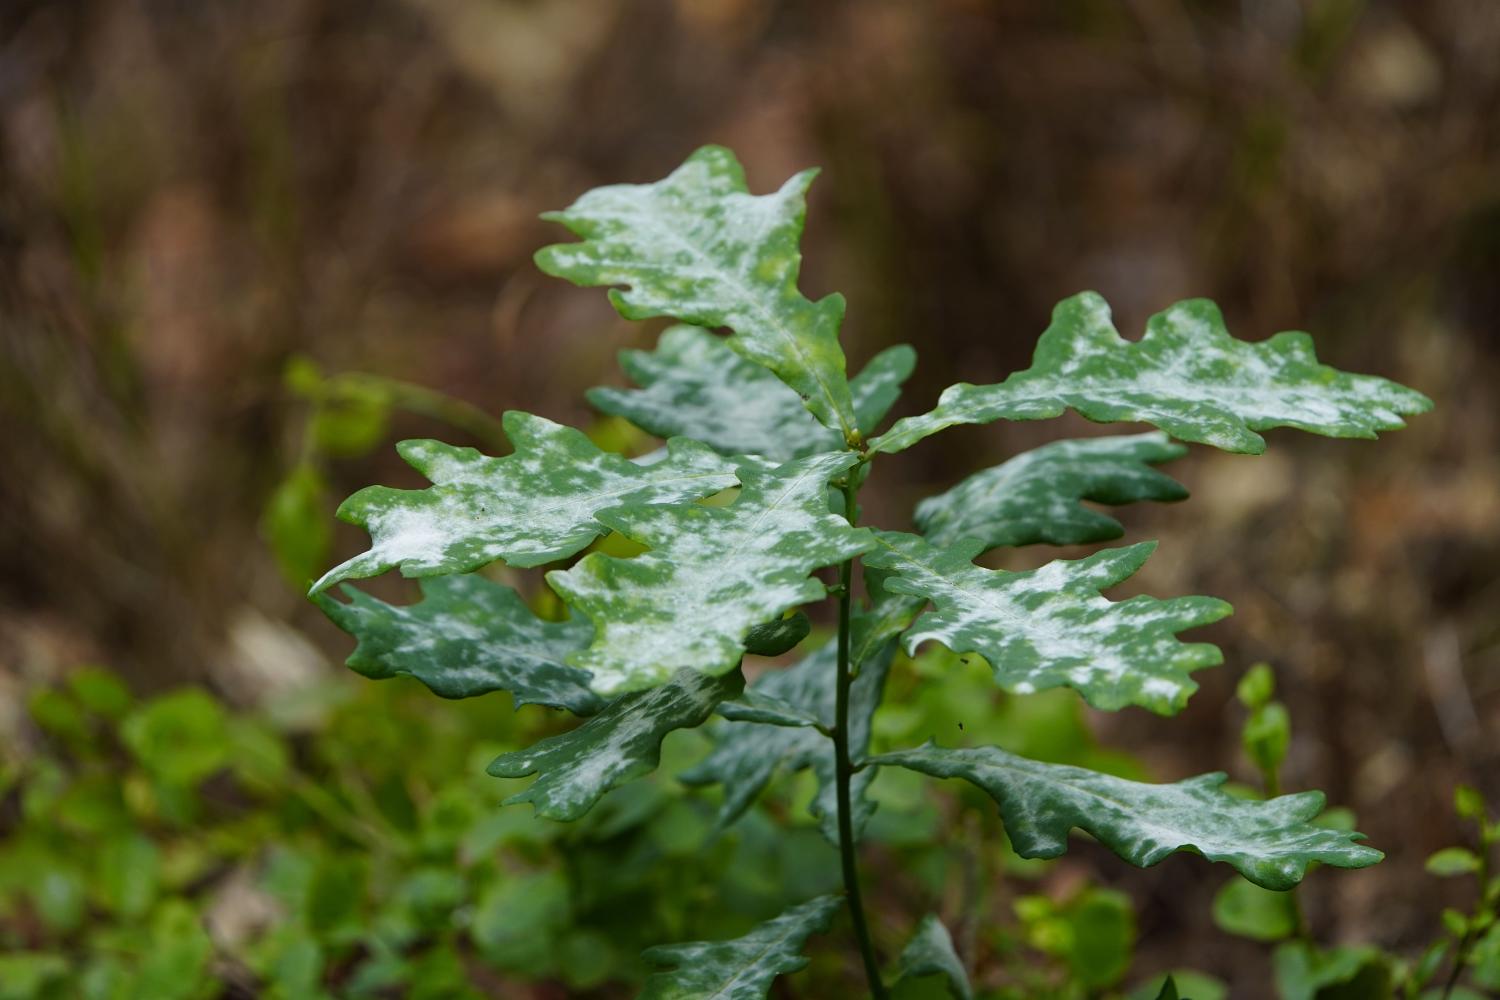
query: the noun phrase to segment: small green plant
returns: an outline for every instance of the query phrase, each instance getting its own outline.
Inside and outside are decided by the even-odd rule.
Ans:
[[[1453,845],[1427,858],[1427,873],[1438,878],[1474,877],[1479,889],[1470,914],[1451,909],[1443,911],[1443,933],[1413,962],[1370,945],[1323,947],[1314,941],[1305,922],[1296,890],[1272,893],[1236,875],[1214,896],[1213,921],[1227,933],[1268,943],[1278,942],[1271,959],[1278,993],[1285,1000],[1312,1000],[1329,995],[1412,1000],[1471,1000],[1482,995],[1461,984],[1466,981],[1490,991],[1500,988],[1500,878],[1493,873],[1492,858],[1500,833],[1477,790],[1462,785],[1455,792],[1455,811],[1477,828],[1477,849]],[[1292,735],[1287,709],[1275,699],[1275,679],[1268,664],[1257,664],[1242,677],[1236,694],[1248,713],[1241,733],[1244,751],[1260,773],[1266,797],[1280,795],[1280,772]],[[1317,820],[1321,825],[1351,830],[1355,819],[1347,810],[1331,809]]]
[[[367,487],[341,505],[339,516],[369,530],[373,547],[328,572],[311,591],[325,611],[360,642],[350,665],[373,678],[409,674],[449,698],[499,690],[582,717],[578,727],[493,760],[490,774],[537,779],[515,797],[549,819],[578,820],[609,790],[656,769],[664,737],[719,715],[713,752],[681,780],[724,787],[721,824],[741,815],[779,768],[811,769],[819,785],[809,807],[840,852],[843,894],[812,897],[737,939],[653,948],[644,997],[764,997],[774,977],[801,968],[803,943],[846,910],[872,995],[889,995],[858,879],[857,841],[875,809],[867,792],[880,769],[968,781],[998,802],[1010,843],[1023,858],[1058,857],[1078,827],[1131,863],[1147,867],[1180,850],[1228,864],[1253,885],[1277,892],[1295,887],[1313,863],[1356,869],[1381,859],[1356,833],[1314,824],[1325,802],[1316,791],[1249,801],[1224,792],[1222,773],[1157,785],[1022,757],[996,747],[921,746],[871,753],[871,722],[899,642],[909,651],[931,640],[986,660],[998,687],[1020,694],[1067,686],[1097,709],[1177,713],[1196,687],[1190,673],[1222,662],[1214,645],[1179,642],[1178,633],[1225,618],[1230,606],[1208,596],[1110,601],[1101,594],[1138,571],[1155,547],[1145,542],[1023,572],[992,571],[973,560],[999,545],[1095,543],[1122,535],[1120,524],[1079,504],[1182,499],[1183,489],[1151,466],[1186,450],[1173,439],[1254,455],[1266,447],[1257,431],[1286,426],[1334,437],[1372,437],[1431,407],[1425,396],[1380,378],[1343,373],[1317,362],[1307,334],[1285,332],[1259,344],[1233,340],[1212,302],[1183,301],[1152,318],[1141,341],[1122,340],[1100,295],[1086,292],[1060,302],[1028,368],[995,385],[952,385],[932,410],[876,433],[915,362],[910,347],[889,348],[849,379],[838,335],[845,302],[837,293],[812,302],[797,289],[805,195],[815,171],[799,173],[772,195],[753,196],[732,153],[707,146],[659,183],[598,188],[551,218],[581,239],[539,251],[541,270],[585,286],[608,286],[610,301],[626,319],[676,318],[654,352],[626,352],[621,362],[640,388],[593,390],[593,405],[668,440],[663,450],[637,460],[601,451],[581,432],[523,412],[503,417],[514,452],[500,459],[430,441],[403,442],[400,454],[434,484],[422,491]],[[880,459],[953,425],[1056,417],[1071,409],[1096,422],[1147,422],[1160,432],[1049,445],[974,475],[916,509],[917,534],[861,527],[858,497]],[[948,932],[928,917],[903,953],[898,976],[941,973],[960,997],[971,987]],[[765,671],[746,687],[745,656],[781,656],[810,631],[800,607],[828,598],[836,602],[837,635],[787,669]],[[510,587],[471,573],[497,561],[517,569],[553,565],[545,580],[571,614],[559,622],[538,618]],[[395,569],[424,581],[421,603],[393,607],[346,586],[350,604],[325,594],[333,584]],[[1025,917],[1042,927],[1066,916],[1036,904]]]

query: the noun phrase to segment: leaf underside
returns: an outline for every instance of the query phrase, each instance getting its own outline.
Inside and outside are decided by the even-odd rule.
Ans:
[[[1175,633],[1214,622],[1232,612],[1228,604],[1206,596],[1160,600],[1143,595],[1113,603],[1099,593],[1133,575],[1156,547],[1153,542],[1102,551],[1081,560],[1055,560],[1034,571],[1012,572],[985,569],[972,563],[982,544],[969,538],[942,550],[916,535],[879,531],[876,550],[865,557],[866,564],[891,572],[886,589],[932,599],[937,608],[921,616],[903,637],[910,653],[927,640],[936,640],[958,653],[977,652],[991,664],[997,683],[1013,693],[1029,693],[1059,686],[1074,687],[1093,707],[1113,711],[1134,704],[1164,715],[1179,711],[1197,686],[1189,673],[1222,662],[1222,653],[1211,644],[1179,642]]]
[[[974,474],[943,494],[921,501],[915,512],[915,524],[928,541],[941,547],[968,537],[984,542],[985,549],[1041,543],[1056,545],[1084,544],[1120,538],[1124,530],[1118,520],[1084,506],[1082,500],[1119,506],[1144,500],[1177,501],[1187,498],[1186,488],[1151,465],[1181,457],[1188,450],[1158,431],[1136,435],[1057,441],[1023,453],[999,465]]]
[[[1344,868],[1366,867],[1380,861],[1382,853],[1357,842],[1362,835],[1311,825],[1323,808],[1324,795],[1309,791],[1260,802],[1235,798],[1222,791],[1225,774],[1207,774],[1170,784],[1143,784],[1071,766],[1030,761],[993,747],[947,749],[928,743],[920,748],[878,755],[873,763],[901,766],[940,778],[961,777],[987,792],[999,805],[1012,844],[1023,858],[1053,858],[1065,852],[1069,829],[1083,829],[1131,864],[1148,868],[1179,849],[1196,852],[1210,860],[1228,863],[1249,880],[1268,889],[1286,890],[1300,882],[1313,862]]]
[[[540,270],[584,286],[611,286],[610,301],[629,320],[668,316],[700,327],[729,327],[735,335],[729,343],[740,355],[772,371],[804,400],[808,411],[847,442],[859,440],[858,425],[838,334],[846,304],[837,293],[813,303],[797,290],[806,191],[817,171],[801,171],[771,195],[750,195],[742,168],[730,150],[710,145],[695,152],[673,173],[657,183],[613,185],[589,190],[567,209],[542,216],[566,226],[581,242],[544,247],[534,258]]]
[[[592,552],[569,570],[549,572],[547,579],[559,596],[597,627],[592,646],[568,657],[571,664],[591,672],[593,690],[609,696],[659,684],[684,667],[716,675],[733,670],[744,654],[747,631],[795,607],[824,597],[827,588],[808,574],[866,551],[874,541],[868,529],[855,529],[828,510],[828,481],[858,461],[853,453],[833,453],[795,460],[768,472],[746,465],[739,470],[743,489],[729,506],[625,506],[598,513],[598,521],[650,550],[629,560]]]
[[[1185,300],[1152,317],[1140,342],[1124,341],[1112,326],[1108,304],[1095,292],[1083,292],[1057,304],[1051,323],[1038,342],[1031,367],[991,386],[957,384],[946,389],[933,411],[898,421],[890,431],[871,442],[872,451],[897,452],[944,428],[960,424],[1053,418],[1070,408],[1095,422],[1136,421],[1152,424],[1179,440],[1209,444],[1227,451],[1260,454],[1266,444],[1256,431],[1285,426],[1333,437],[1374,438],[1378,431],[1404,427],[1402,416],[1428,411],[1432,403],[1422,394],[1380,377],[1345,373],[1317,361],[1310,336],[1290,331],[1257,343],[1236,340],[1228,333],[1219,309],[1207,299]]]
[[[692,942],[652,947],[641,954],[652,965],[674,967],[669,971],[653,973],[646,981],[639,1000],[763,1000],[775,978],[805,968],[809,960],[800,953],[810,935],[826,931],[844,900],[838,895],[824,895],[792,908],[736,939],[712,942]]]
[[[634,389],[599,387],[588,391],[588,400],[600,411],[626,419],[658,437],[690,436],[726,455],[758,455],[776,462],[845,448],[842,434],[817,422],[796,392],[764,368],[737,355],[724,338],[697,327],[678,325],[664,331],[654,352],[629,350],[620,352],[621,367],[642,388]],[[901,344],[879,353],[850,383],[854,411],[861,433],[871,433],[886,415],[915,364],[915,351]]]
[[[581,431],[513,410],[503,416],[503,425],[516,451],[499,459],[429,440],[410,440],[397,445],[401,456],[435,485],[423,490],[400,490],[376,485],[356,492],[339,507],[338,517],[370,531],[373,547],[329,571],[311,589],[315,594],[341,580],[374,576],[398,565],[406,576],[436,576],[468,572],[500,559],[516,567],[531,567],[576,554],[607,529],[593,517],[599,510],[624,504],[670,504],[704,498],[737,483],[732,465],[701,443],[684,438],[668,441],[668,455],[652,465],[641,465],[597,448]]]
[[[542,740],[526,750],[501,754],[487,769],[492,776],[516,778],[539,774],[527,789],[506,799],[504,805],[531,801],[538,816],[569,822],[583,815],[608,791],[654,770],[659,764],[661,743],[671,731],[701,726],[720,702],[738,695],[744,684],[738,671],[723,677],[713,677],[685,669],[665,685],[617,699],[597,714],[569,732]]]
[[[721,828],[733,822],[755,801],[779,770],[794,772],[810,767],[820,786],[809,808],[829,843],[838,844],[834,751],[832,739],[813,727],[817,723],[830,730],[835,722],[837,644],[832,640],[789,668],[768,672],[756,680],[740,698],[721,705],[718,712],[728,720],[709,727],[715,747],[703,761],[677,777],[687,785],[723,784],[725,797],[717,821]],[[882,697],[885,679],[894,656],[894,643],[890,643],[867,660],[851,685],[849,712],[849,750],[852,760],[862,759],[868,748],[873,714]],[[856,838],[876,808],[864,795],[877,770],[868,767],[854,774],[851,783],[852,818]]]
[[[564,657],[587,646],[594,631],[585,619],[549,623],[537,617],[514,590],[473,574],[422,579],[422,601],[408,606],[389,605],[346,584],[342,589],[350,601],[344,604],[326,593],[315,594],[314,601],[334,623],[358,641],[346,664],[366,677],[381,679],[402,675],[413,677],[445,698],[464,698],[501,690],[512,692],[516,705],[539,704],[564,708],[583,717],[602,710],[606,701],[588,688],[589,674],[567,664]]]
[[[932,975],[941,975],[946,978],[951,995],[959,1000],[971,1000],[973,994],[965,969],[955,950],[951,935],[936,914],[929,914],[922,919],[912,937],[903,950],[898,961],[898,981],[910,978],[920,978]]]

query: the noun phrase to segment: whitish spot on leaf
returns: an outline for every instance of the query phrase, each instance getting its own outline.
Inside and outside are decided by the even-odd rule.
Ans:
[[[740,693],[744,681],[737,671],[724,677],[712,677],[687,669],[662,686],[614,700],[601,712],[570,731],[541,741],[525,750],[501,754],[487,769],[492,776],[515,778],[539,774],[527,789],[504,800],[506,805],[531,801],[538,816],[567,822],[585,814],[607,791],[654,770],[659,764],[661,743],[671,731],[701,726],[719,703]]]
[[[647,978],[641,1000],[764,1000],[775,978],[805,968],[809,960],[800,953],[810,935],[826,931],[843,901],[838,895],[825,895],[793,907],[741,937],[725,941],[707,941],[657,946],[644,951],[642,957],[653,965],[670,967],[670,971],[657,972]]]
[[[840,450],[846,445],[840,433],[819,423],[808,411],[799,395],[766,369],[743,358],[730,349],[725,338],[696,327],[680,325],[665,330],[654,352],[629,350],[620,352],[620,365],[641,389],[601,387],[588,390],[588,400],[600,411],[622,417],[658,437],[688,436],[706,443],[725,455],[758,455],[777,463],[811,454]],[[895,401],[901,385],[915,366],[915,352],[904,344],[880,352],[850,383],[854,408],[862,433],[873,432]]]
[[[588,688],[589,674],[567,664],[564,657],[588,645],[594,630],[585,619],[549,623],[537,617],[513,589],[475,575],[428,578],[421,581],[422,601],[408,606],[389,605],[346,584],[342,589],[350,603],[342,603],[323,592],[313,599],[334,623],[359,641],[346,662],[353,670],[377,680],[400,675],[413,676],[443,698],[464,698],[500,690],[512,692],[516,706],[533,703],[565,708],[579,715],[593,715],[606,701]]]
[[[919,748],[872,757],[875,763],[905,767],[940,778],[963,778],[987,792],[998,803],[1012,844],[1023,858],[1051,858],[1065,853],[1068,831],[1075,827],[1090,834],[1125,860],[1140,867],[1153,866],[1175,851],[1186,850],[1232,866],[1249,880],[1267,889],[1286,890],[1300,882],[1313,862],[1344,868],[1362,868],[1380,861],[1382,853],[1359,843],[1361,835],[1313,825],[1326,800],[1320,792],[1305,792],[1264,801],[1237,799],[1221,790],[1227,776],[1219,772],[1166,785],[1135,782],[1076,767],[1032,761],[995,748],[947,749],[929,743]]]
[[[1086,507],[1081,500],[1118,506],[1143,500],[1180,501],[1189,495],[1181,484],[1150,466],[1186,455],[1186,447],[1171,442],[1165,434],[1154,432],[1138,435],[1057,441],[1026,452],[1000,465],[976,473],[943,494],[923,500],[915,511],[915,522],[922,534],[935,545],[944,546],[965,538],[976,538],[988,548],[1044,543],[1056,545],[1082,544],[1119,538],[1124,532],[1118,520]]]
[[[1210,644],[1178,642],[1175,633],[1210,623],[1232,613],[1229,604],[1209,597],[1186,597],[1161,600],[1143,595],[1112,603],[1100,593],[1133,575],[1156,547],[1154,542],[1103,551],[1081,560],[1056,560],[1034,571],[1016,572],[984,569],[971,562],[984,544],[969,538],[943,550],[912,534],[879,532],[877,549],[866,557],[866,564],[891,572],[885,589],[931,599],[937,608],[923,615],[904,635],[908,652],[933,639],[957,653],[977,652],[991,663],[997,683],[1014,693],[1029,693],[1059,686],[1073,687],[1094,707],[1109,711],[1136,704],[1163,715],[1178,712],[1197,686],[1189,673],[1222,662],[1222,653]]]
[[[629,560],[592,552],[569,570],[549,572],[547,580],[564,600],[596,625],[595,640],[588,649],[570,655],[568,662],[593,674],[592,689],[610,696],[659,684],[684,667],[715,675],[733,670],[744,654],[747,632],[793,608],[824,597],[826,585],[808,574],[866,551],[874,542],[869,530],[853,528],[828,510],[828,482],[857,462],[857,455],[845,452],[800,458],[770,471],[741,466],[742,492],[729,506],[625,506],[598,513],[597,520],[650,550]]]
[[[830,731],[835,723],[837,644],[832,640],[791,667],[764,673],[739,699],[726,701],[718,710],[727,721],[709,727],[715,747],[703,761],[678,777],[687,785],[723,784],[725,797],[717,821],[721,828],[734,821],[756,800],[778,771],[795,772],[809,767],[817,777],[819,789],[809,807],[829,843],[838,844],[836,796],[833,742],[813,725],[818,724]],[[851,759],[860,760],[868,749],[873,714],[882,697],[885,680],[894,655],[894,643],[888,643],[867,660],[850,689],[849,742]],[[864,795],[876,772],[874,767],[856,772],[851,781],[852,817],[856,838],[876,808]]]
[[[846,303],[837,293],[813,303],[797,289],[806,192],[817,171],[801,171],[773,195],[750,195],[742,168],[730,150],[712,145],[697,151],[668,177],[656,183],[606,186],[587,192],[566,210],[542,216],[565,226],[582,241],[545,247],[535,255],[540,270],[585,286],[611,286],[610,299],[620,313],[631,320],[668,316],[702,327],[727,327],[735,332],[730,345],[745,358],[772,371],[803,399],[808,410],[847,442],[859,441],[858,420],[845,371],[845,359],[837,338]]]
[[[1380,377],[1345,373],[1317,361],[1310,336],[1288,331],[1258,343],[1235,340],[1228,332],[1218,307],[1205,298],[1183,301],[1152,317],[1141,341],[1125,341],[1112,326],[1108,304],[1095,292],[1084,292],[1061,301],[1037,346],[1032,366],[998,384],[983,386],[961,383],[947,388],[932,412],[898,421],[891,430],[870,443],[874,451],[895,452],[952,425],[1052,418],[1071,408],[1090,420],[1147,422],[1183,441],[1206,443],[1229,451],[1258,454],[1266,447],[1257,431],[1287,426],[1332,437],[1374,438],[1378,431],[1404,427],[1403,416],[1428,411],[1432,402],[1417,392]]]
[[[406,576],[435,576],[467,572],[500,559],[518,568],[535,566],[575,554],[608,529],[593,518],[598,511],[624,503],[669,504],[700,499],[736,484],[733,466],[701,443],[686,439],[669,440],[667,456],[647,466],[600,450],[581,431],[513,410],[504,415],[503,425],[516,451],[499,459],[429,440],[404,441],[397,447],[402,457],[435,485],[422,491],[370,486],[349,497],[338,509],[339,518],[369,530],[373,548],[328,571],[313,587],[314,594],[341,580],[373,576],[398,566]]]

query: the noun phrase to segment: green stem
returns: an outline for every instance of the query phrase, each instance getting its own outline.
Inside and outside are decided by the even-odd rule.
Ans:
[[[851,590],[854,560],[850,558],[840,566],[839,617],[835,726],[833,731],[839,844],[846,898],[872,996],[878,1000],[886,1000],[888,994],[882,981],[864,910],[856,862],[856,850],[853,830],[850,786],[853,768],[849,753],[849,695],[852,680],[850,658],[851,630]],[[858,488],[855,471],[851,470],[844,483],[843,492],[846,517],[852,526],[856,519],[856,497]]]
[[[1465,932],[1460,939],[1454,954],[1453,963],[1441,995],[1441,1000],[1449,1000],[1463,973],[1468,957],[1469,952],[1475,943],[1477,936],[1474,929],[1475,920],[1486,911],[1488,902],[1489,872],[1489,844],[1485,843],[1481,845],[1480,866],[1477,874],[1479,879],[1480,897],[1474,916],[1469,920]]]

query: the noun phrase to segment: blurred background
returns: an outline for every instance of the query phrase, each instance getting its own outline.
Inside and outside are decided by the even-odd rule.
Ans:
[[[758,193],[815,164],[802,285],[809,296],[845,292],[851,369],[890,343],[913,342],[921,359],[895,414],[922,412],[951,381],[991,382],[1024,365],[1055,301],[1087,287],[1105,294],[1126,337],[1177,298],[1212,296],[1239,338],[1308,329],[1328,364],[1393,377],[1430,395],[1438,409],[1375,444],[1274,433],[1264,457],[1195,451],[1168,469],[1193,490],[1188,504],[1126,509],[1127,540],[1163,539],[1135,590],[1225,597],[1238,613],[1204,634],[1227,654],[1181,717],[1083,715],[1071,702],[1000,700],[966,718],[1064,760],[1108,756],[1160,781],[1219,767],[1250,784],[1233,684],[1252,662],[1271,662],[1294,726],[1284,785],[1326,790],[1389,857],[1370,871],[1313,874],[1303,900],[1317,938],[1417,953],[1470,889],[1423,876],[1427,854],[1467,836],[1449,803],[1460,781],[1500,798],[1500,5],[1478,0],[1164,0],[1023,2],[856,0],[267,0],[254,4],[168,0],[10,1],[0,11],[0,724],[4,747],[0,931],[0,991],[84,984],[97,995],[627,996],[639,943],[726,933],[837,877],[807,820],[771,803],[723,840],[673,782],[649,781],[573,832],[492,807],[511,786],[481,774],[489,754],[557,727],[539,708],[511,714],[505,695],[450,705],[416,688],[343,676],[350,641],[301,598],[306,577],[364,546],[364,534],[332,520],[338,501],[364,484],[422,485],[390,445],[418,435],[499,450],[493,420],[513,408],[581,426],[616,448],[647,443],[587,410],[584,388],[621,382],[615,352],[653,344],[658,327],[619,320],[601,294],[542,277],[530,254],[565,234],[536,218],[598,183],[656,180],[706,141],[736,149]],[[1124,893],[1134,960],[1083,996],[1190,963],[1245,997],[1270,995],[1265,948],[1218,932],[1207,915],[1225,872],[1181,857],[1141,873],[1087,848],[1044,870],[1001,860],[977,831],[957,862],[921,852],[922,821],[990,830],[993,809],[943,785],[869,849],[876,922],[891,954],[925,893],[963,925],[979,982],[1010,984],[1001,954],[1044,969],[1073,960],[1033,929],[1041,897],[1062,913],[1082,883]],[[914,502],[1026,447],[1093,427],[1073,420],[955,430],[883,463],[867,495],[874,520],[905,527]],[[882,723],[885,737],[950,731],[941,706]],[[836,937],[810,973],[840,983],[848,957]],[[996,565],[1032,566],[1058,552],[1025,549]],[[388,599],[413,593],[398,579],[371,586]]]

